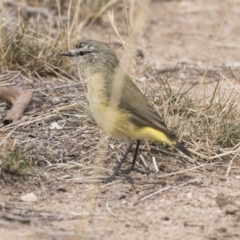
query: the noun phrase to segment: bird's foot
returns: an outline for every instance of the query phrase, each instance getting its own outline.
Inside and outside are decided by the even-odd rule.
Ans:
[[[138,172],[142,174],[147,174],[147,175],[151,172],[147,171],[144,171],[140,169],[134,167],[134,168],[131,167],[123,170],[120,170],[116,171],[115,169],[114,173],[110,176],[109,177],[102,179],[106,182],[110,182],[113,181],[116,177],[117,176],[124,177],[127,181],[132,182],[133,182],[132,176],[131,178],[129,175],[132,171],[134,171]]]

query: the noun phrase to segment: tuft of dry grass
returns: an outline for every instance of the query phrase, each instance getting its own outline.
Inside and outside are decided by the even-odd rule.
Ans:
[[[64,75],[63,71],[67,71],[74,75],[74,71],[70,71],[71,67],[61,58],[57,56],[59,49],[67,49],[78,41],[78,33],[87,22],[97,12],[103,12],[102,9],[106,9],[116,3],[116,1],[83,1],[79,0],[75,2],[71,2],[67,5],[62,2],[57,1],[53,4],[44,6],[44,3],[37,2],[31,2],[31,12],[27,5],[22,5],[19,3],[15,3],[12,8],[16,10],[15,8],[18,7],[17,20],[4,21],[3,12],[4,14],[4,6],[2,2],[2,9],[1,13],[0,29],[2,33],[0,39],[0,68],[2,71],[20,71],[25,75],[37,77],[46,77],[50,75],[57,76]],[[50,12],[45,18],[46,11]],[[92,11],[92,15],[88,12]],[[33,6],[35,12],[33,12]]]
[[[54,52],[52,51],[55,49],[47,47],[47,44],[40,45],[39,41],[35,35],[36,33],[30,31],[26,22],[22,22],[19,27],[18,26],[18,31],[14,30],[8,34],[4,40],[3,44],[4,46],[3,51],[6,53],[2,56],[3,64],[10,70],[18,70],[26,74],[31,73],[29,74],[34,74],[42,76],[49,74],[54,73],[54,69],[49,67],[46,62],[55,62],[56,66],[60,66],[59,61],[56,62],[56,58],[53,57]],[[44,59],[40,59],[40,55],[44,55]],[[33,56],[30,61],[29,56]],[[26,50],[25,46],[28,46]],[[43,38],[40,36],[41,40]]]
[[[1,169],[6,172],[13,174],[17,174],[21,175],[32,174],[36,173],[37,168],[36,164],[27,158],[27,154],[25,153],[23,148],[20,146],[13,147],[9,149],[4,149],[3,152],[2,150],[0,155],[1,161]]]
[[[240,111],[239,106],[240,96],[238,92],[233,89],[231,93],[227,96],[223,95],[224,90],[222,86],[223,79],[219,79],[212,94],[209,98],[195,98],[192,93],[195,89],[192,87],[186,90],[180,89],[175,93],[167,81],[162,81],[161,87],[160,87],[152,93],[152,98],[155,99],[154,104],[160,109],[159,111],[164,113],[165,122],[167,123],[170,129],[174,129],[181,136],[182,136],[185,142],[190,145],[193,152],[202,159],[211,160],[216,159],[221,160],[221,155],[225,156],[234,154],[235,153],[234,149],[239,148],[240,136]]]
[[[63,60],[57,57],[58,48],[64,44],[58,39],[61,39],[62,34],[60,34],[55,38],[47,35],[47,36],[43,33],[36,32],[28,21],[23,20],[16,28],[5,26],[3,30],[5,32],[4,37],[2,41],[2,54],[0,60],[1,68],[5,71],[21,71],[23,74],[38,77],[38,76],[59,75],[59,67],[64,68]]]

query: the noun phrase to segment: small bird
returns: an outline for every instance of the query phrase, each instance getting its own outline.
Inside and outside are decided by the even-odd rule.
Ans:
[[[137,143],[131,166],[128,172],[134,170],[136,160],[141,139],[149,139],[161,142],[175,147],[189,157],[191,157],[190,151],[184,147],[181,143],[179,143],[175,134],[168,130],[157,111],[156,112],[144,94],[137,87],[126,73],[121,68],[119,59],[113,49],[107,44],[99,41],[91,40],[86,40],[77,44],[74,48],[67,52],[61,52],[59,56],[67,56],[71,58],[76,62],[87,81],[88,97],[91,112],[94,119],[97,124],[107,135],[117,139],[128,141],[130,144],[110,179],[112,180],[119,172],[122,164],[125,160],[132,147],[132,143],[135,139]]]

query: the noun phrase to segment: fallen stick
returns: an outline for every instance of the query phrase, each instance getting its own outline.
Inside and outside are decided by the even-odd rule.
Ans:
[[[13,86],[9,87],[0,87],[0,100],[2,100],[8,102],[12,104],[12,108],[10,110],[7,114],[3,121],[4,125],[6,125],[18,120],[23,116],[23,113],[30,102],[33,95],[33,91],[31,90],[23,90],[20,88],[16,86]]]

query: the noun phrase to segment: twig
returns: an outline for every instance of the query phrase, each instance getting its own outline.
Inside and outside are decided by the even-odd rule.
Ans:
[[[156,172],[160,172],[159,171],[156,161],[156,159],[153,155],[152,159],[153,161],[153,165]]]
[[[185,186],[189,184],[195,183],[199,183],[200,181],[199,179],[195,179],[190,181],[189,181],[185,183],[179,184],[181,185],[172,186],[168,186],[164,188],[160,189],[156,191],[145,194],[143,197],[139,198],[137,202],[134,203],[134,205],[135,205],[140,202],[142,202],[149,198],[154,196],[162,192],[167,191],[171,189],[178,188],[176,187],[181,187]]]
[[[229,174],[231,170],[234,159],[238,156],[239,156],[240,148],[240,146],[237,152],[233,158],[231,159],[227,169],[227,171],[225,175],[225,178],[228,179]]]
[[[236,75],[234,71],[232,70],[231,66],[228,66],[229,69],[234,77],[236,81],[239,81],[239,79]]]
[[[145,159],[142,155],[141,153],[140,155],[139,155],[142,162],[146,168],[150,168],[149,167]]]
[[[135,206],[138,202],[142,202],[149,198],[158,194],[161,192],[167,191],[173,188],[173,186],[168,186],[166,187],[150,193],[148,193],[142,197],[136,202],[134,204]]]
[[[220,74],[223,78],[225,80],[236,90],[236,92],[240,93],[240,90],[236,88],[236,86],[231,82],[221,73]]]

